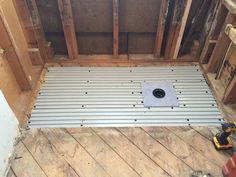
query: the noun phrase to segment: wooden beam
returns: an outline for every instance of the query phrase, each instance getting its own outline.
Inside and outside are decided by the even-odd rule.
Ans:
[[[13,72],[17,82],[22,90],[27,90],[31,89],[30,79],[27,75],[16,51],[9,35],[4,23],[2,19],[2,17],[0,17],[0,38],[1,38],[0,42],[0,46],[4,51],[4,58],[5,56]]]
[[[207,21],[211,20],[210,19],[214,20],[210,23],[212,23],[208,32],[207,31],[208,35],[207,38],[206,38],[204,46],[201,52],[200,58],[200,62],[205,64],[208,63],[210,56],[214,48],[223,25],[228,12],[227,13],[227,9],[221,4],[223,3],[218,2],[218,3],[212,14]],[[207,24],[206,26],[208,26]]]
[[[225,104],[231,104],[236,103],[236,75],[235,75],[227,88],[226,88],[224,96],[223,101]]]
[[[13,0],[14,5],[17,13],[20,20],[21,25],[23,30],[29,46],[31,48],[37,48],[37,41],[34,34],[34,30],[32,22],[30,17],[30,13],[29,13],[27,5],[26,0],[20,0],[22,1],[17,0]]]
[[[228,14],[225,20],[224,24],[222,28],[215,47],[209,61],[207,68],[207,72],[211,72],[213,73],[217,72],[217,71],[221,65],[222,62],[228,48],[231,42],[231,41],[227,35],[226,35],[224,30],[227,24],[231,24],[235,25],[236,24],[235,15],[228,13]]]
[[[69,57],[71,59],[76,59],[78,56],[78,51],[77,38],[76,36],[74,23],[72,9],[70,0],[58,0],[58,5],[62,22],[64,33],[66,43]]]
[[[210,5],[210,1],[212,0],[204,0],[196,14],[194,18],[188,33],[183,42],[180,53],[181,54],[189,53],[191,49],[193,43],[191,43],[195,40],[194,35],[197,28],[203,24],[204,21],[202,18],[207,12]]]
[[[20,21],[24,34],[26,38],[30,53],[29,52],[31,60],[31,61],[33,65],[42,65],[44,62],[43,58],[40,56],[39,55],[39,54],[43,56],[43,51],[41,51],[45,49],[38,48],[37,40],[36,40],[34,28],[31,20],[29,11],[28,9],[26,0],[20,0],[22,1],[17,0],[13,0],[14,5]],[[35,54],[33,54],[33,53],[37,47],[39,52],[38,52]],[[40,57],[35,57],[36,55]],[[34,57],[31,56],[33,55]]]
[[[169,0],[161,0],[161,4],[159,16],[158,20],[156,36],[155,42],[154,55],[156,57],[160,57],[161,53],[162,45],[163,41],[164,33],[166,22],[167,15],[168,11]]]
[[[182,19],[181,26],[180,25],[180,30],[177,32],[178,36],[176,43],[177,44],[173,44],[175,47],[173,57],[173,59],[177,59],[180,48],[181,43],[183,36],[184,32],[188,17],[192,2],[192,0],[187,0],[185,7],[184,12]]]
[[[205,45],[205,43],[211,29],[212,25],[214,21],[215,16],[220,3],[220,1],[218,0],[214,0],[216,1],[211,1],[210,4],[209,9],[206,15],[206,19],[205,24],[207,25],[204,25],[202,31],[200,35],[199,42],[200,47],[199,48],[197,52],[197,56],[195,57],[199,58],[201,54],[202,50],[203,52],[203,48]],[[209,43],[215,43],[218,41],[214,40],[210,40]]]
[[[46,61],[54,58],[54,56],[52,56],[48,55],[46,51],[47,47],[47,42],[45,36],[45,35],[42,24],[38,10],[38,8],[35,0],[26,0],[27,5],[28,7],[28,11],[30,15],[32,24],[33,24],[34,32],[35,37],[37,42],[38,47],[40,50],[41,55],[44,60]]]
[[[187,4],[187,0],[176,0],[174,6],[174,13],[172,17],[170,27],[168,32],[168,36],[167,43],[165,49],[165,59],[173,59],[175,48],[179,36],[179,32],[181,28],[181,24],[184,12],[184,10]]]
[[[119,52],[119,0],[113,0],[113,52],[114,58],[118,58]]]

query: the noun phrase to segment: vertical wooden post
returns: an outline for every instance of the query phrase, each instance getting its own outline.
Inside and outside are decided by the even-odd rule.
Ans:
[[[181,49],[180,54],[187,53],[191,50],[192,43],[194,40],[194,33],[196,29],[197,29],[199,25],[201,26],[202,21],[205,22],[201,19],[206,19],[201,17],[208,15],[207,14],[207,12],[209,8],[211,0],[204,0],[200,7],[196,13],[194,20],[191,22],[191,26],[183,42]]]
[[[225,33],[225,28],[227,24],[231,24],[235,25],[236,23],[235,15],[229,12],[225,20],[225,22],[222,28],[219,36],[215,47],[211,56],[207,67],[207,71],[209,72],[216,73],[219,68],[220,67],[225,55],[228,48],[231,42],[231,41],[227,35]]]
[[[29,13],[27,5],[26,0],[20,0],[22,1],[16,0],[12,1],[14,2],[15,8],[21,23],[22,27],[23,30],[27,40],[28,44],[30,48],[37,48],[37,42],[34,34],[34,30],[32,22],[30,17],[30,13]]]
[[[113,0],[113,54],[114,58],[118,58],[119,52],[119,0]]]
[[[42,24],[38,10],[37,5],[35,0],[26,0],[26,1],[30,15],[34,30],[34,34],[37,42],[38,47],[40,50],[41,55],[44,60],[46,60],[53,59],[54,56],[52,56],[48,55],[46,51],[47,49],[47,43],[44,32]]]
[[[228,11],[220,1],[218,4],[218,5],[214,11],[212,17],[213,20],[205,42],[204,45],[204,46],[201,52],[200,58],[200,62],[205,64],[208,63],[210,56],[211,55],[217,41],[217,39],[220,33],[226,17],[228,12]]]
[[[175,44],[174,45],[173,43],[174,47],[173,59],[177,59],[180,48],[181,43],[183,36],[186,24],[188,17],[192,2],[192,0],[187,0],[185,7],[184,12],[182,19],[181,25],[179,31],[177,33],[177,40]]]
[[[66,43],[69,57],[71,59],[76,59],[78,56],[78,50],[77,39],[75,31],[75,27],[73,18],[71,2],[70,0],[58,0],[58,5],[62,22],[64,33]]]
[[[184,11],[187,4],[187,0],[176,0],[174,5],[175,5],[174,9],[174,13],[172,18],[170,27],[168,35],[168,38],[165,50],[165,59],[173,59],[174,54],[177,41],[179,36],[179,32],[181,28],[181,24],[183,17]]]
[[[232,104],[236,102],[236,74],[234,77],[227,88],[226,87],[225,94],[223,100],[224,103],[227,104]]]
[[[22,1],[16,0],[14,0],[14,5],[20,21],[24,34],[26,38],[29,49],[29,52],[32,64],[37,65],[41,65],[45,62],[44,61],[42,57],[44,48],[38,48],[37,40],[36,40],[34,28],[31,20],[29,11],[28,9],[26,0],[20,0]]]
[[[4,23],[2,19],[2,17],[0,17],[0,39],[1,37],[0,44],[0,49],[1,47],[4,51],[4,54],[13,72],[17,82],[22,90],[27,90],[31,89],[30,79],[27,75],[16,51],[9,35]]]
[[[168,12],[168,8],[169,0],[161,0],[160,12],[159,16],[158,21],[157,29],[155,42],[154,55],[156,57],[160,57],[161,53],[161,51],[163,39],[165,27],[167,14]]]

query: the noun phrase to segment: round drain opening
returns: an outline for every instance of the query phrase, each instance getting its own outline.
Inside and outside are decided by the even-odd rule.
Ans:
[[[164,98],[166,94],[164,90],[159,88],[158,88],[154,90],[153,91],[153,95],[157,98]]]

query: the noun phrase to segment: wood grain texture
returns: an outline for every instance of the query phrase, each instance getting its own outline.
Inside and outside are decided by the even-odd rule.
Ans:
[[[11,108],[12,108],[15,106],[16,100],[19,96],[21,92],[21,90],[17,82],[13,72],[7,61],[6,57],[5,57],[0,54],[0,88],[2,91],[7,101]]]
[[[191,8],[192,0],[187,0],[186,3],[184,10],[183,16],[181,22],[180,28],[176,35],[178,35],[176,42],[177,43],[172,44],[175,46],[173,55],[173,59],[177,59],[179,53],[181,42],[182,41],[184,32],[186,25],[189,14],[190,8]]]
[[[30,48],[38,48],[39,52],[38,54],[42,56],[37,57],[30,55],[31,61],[33,65],[41,65],[45,62],[44,61],[42,57],[44,56],[44,48],[40,48],[36,39],[34,27],[32,22],[27,4],[26,0],[18,1],[20,0],[13,0],[14,5],[20,21],[23,31],[27,41],[29,49]]]
[[[174,2],[174,10],[171,19],[170,28],[169,26],[167,42],[165,48],[165,59],[173,59],[175,47],[178,40],[179,34],[181,28],[181,24],[184,12],[184,10],[187,4],[187,0],[178,0]]]
[[[225,152],[220,152],[215,149],[214,146],[211,141],[210,141],[191,128],[189,127],[181,127],[177,128],[173,127],[167,128],[172,131],[175,134],[182,139],[192,147],[199,152],[204,156],[208,158],[211,162],[220,167],[222,167],[230,156],[225,154],[223,153]]]
[[[130,129],[123,128],[118,129],[132,142],[146,154],[147,156],[152,157],[152,160],[157,163],[160,167],[166,171],[172,176],[177,176],[175,177],[182,176],[188,176],[191,174],[192,170],[190,167],[181,161],[169,151],[160,143],[151,137],[145,132],[141,129],[135,128],[128,128]]]
[[[41,55],[40,50],[39,48],[29,48],[28,51],[30,57],[32,62],[32,64],[37,65],[42,65],[44,62]]]
[[[118,155],[122,158],[134,169],[138,172],[140,176],[146,177],[161,176],[169,176],[168,171],[165,171],[159,166],[149,158],[140,150],[130,141],[121,133],[117,130],[113,128],[94,128],[94,130],[98,136],[102,139],[111,147],[115,150]],[[123,151],[123,148],[127,149],[125,150],[127,151]]]
[[[164,34],[166,22],[166,19],[168,10],[169,0],[161,0],[161,3],[159,16],[157,25],[157,29],[155,43],[154,54],[156,57],[160,57],[161,53],[162,46]]]
[[[236,76],[233,77],[233,78],[226,89],[224,95],[223,102],[226,104],[232,104],[236,102],[236,93],[235,95],[236,91]]]
[[[200,169],[204,169],[208,172],[215,176],[221,176],[221,168],[210,161],[208,159],[206,156],[204,156],[192,147],[187,144],[186,142],[169,130],[165,128],[158,128],[158,131],[156,131],[156,128],[143,128],[147,133],[158,141],[169,150],[174,154],[181,160],[189,166],[194,170],[196,171]],[[204,131],[207,128],[203,128]]]
[[[2,19],[11,41],[14,48],[19,59],[20,63],[21,63],[25,73],[27,74],[27,77],[31,77],[32,71],[32,64],[30,58],[28,54],[28,47],[26,39],[24,35],[24,33],[20,23],[20,20],[17,14],[12,0],[8,1],[9,0],[4,0],[0,2],[1,16]]]
[[[11,165],[13,170],[17,177],[47,177],[47,176],[35,160],[35,159],[22,142],[19,142],[16,147],[15,156],[15,158]],[[30,167],[30,169],[28,168]],[[29,165],[30,163],[30,166]]]
[[[214,22],[214,20],[216,16],[217,11],[219,7],[220,1],[218,0],[214,1],[211,1],[209,7],[209,9],[206,15],[206,21],[204,26],[203,27],[200,37],[199,44],[200,42],[200,47],[198,51],[198,53],[196,57],[200,58],[200,62],[202,62],[201,54],[203,50],[204,46],[205,46],[209,39],[208,37],[209,35]]]
[[[24,63],[22,63],[23,58],[20,59],[14,47],[8,32],[3,21],[2,17],[0,17],[0,35],[1,39],[0,42],[0,46],[4,51],[4,53],[3,58],[4,56],[7,60],[7,61],[13,72],[17,82],[22,90],[27,90],[31,89],[31,84],[28,75],[30,71],[27,72],[28,68],[29,70],[31,69],[26,67],[28,66],[24,66],[23,67]]]
[[[100,163],[110,176],[115,177],[121,177],[119,176],[128,177],[137,177],[139,176],[137,172],[132,168],[112,149],[98,136],[90,129],[69,129],[70,134],[83,146],[98,163]],[[99,146],[94,146],[94,144],[99,144]]]
[[[224,30],[227,24],[231,24],[234,25],[236,24],[236,20],[235,15],[228,13],[227,17],[226,18],[223,26],[220,33],[215,47],[212,54],[211,55],[210,59],[208,64],[207,71],[213,73],[217,72],[221,65],[227,50],[230,45],[231,40],[229,38],[225,33]]]
[[[58,5],[62,22],[65,39],[67,47],[68,54],[70,59],[76,59],[78,56],[78,52],[77,37],[76,37],[74,21],[73,16],[71,4],[71,0],[58,0]]]
[[[191,48],[195,47],[194,46],[194,40],[196,40],[196,34],[199,30],[199,27],[203,28],[201,27],[205,25],[203,25],[206,20],[206,18],[201,18],[206,15],[210,5],[210,0],[204,0],[202,4],[200,6],[193,20],[192,21],[191,26],[189,28],[188,32],[185,37],[182,44],[180,52],[181,54],[185,54],[191,52]]]
[[[33,156],[45,174],[49,177],[56,177],[54,176],[60,177],[64,177],[69,176],[78,177],[74,170],[63,158],[60,154],[55,148],[48,140],[43,134],[41,130],[39,129],[34,129],[29,132],[27,137],[23,140],[24,145],[26,146],[29,151]],[[46,155],[42,155],[43,152]]]
[[[16,176],[11,168],[10,168],[8,173],[6,177],[16,177]]]
[[[214,10],[213,14],[212,15],[213,20],[211,26],[209,27],[210,29],[207,37],[203,48],[201,53],[200,58],[201,63],[208,63],[210,57],[213,50],[215,46],[215,43],[210,42],[213,40],[217,42],[217,39],[219,35],[225,20],[227,13],[228,13],[226,8],[219,2],[218,3],[218,4]]]
[[[77,140],[66,131],[68,130],[62,129],[44,129],[43,132],[50,142],[65,160],[67,161],[80,177],[84,176],[88,176],[101,177],[99,176],[105,177],[109,177],[109,176],[102,166],[93,158],[90,155],[83,146],[76,141]]]
[[[42,57],[44,60],[45,61],[54,57],[47,54],[45,50],[46,44],[47,43],[46,40],[43,27],[42,24],[38,9],[37,5],[35,0],[26,0],[26,1],[28,8],[30,16],[34,29],[34,33],[37,43],[39,49],[40,47]]]
[[[113,0],[113,52],[114,58],[118,58],[119,52],[119,0]]]
[[[28,44],[30,48],[37,48],[37,42],[35,37],[33,25],[30,17],[30,13],[29,13],[26,0],[20,0],[22,1],[17,0],[13,0],[13,2],[15,6],[16,11],[20,20],[21,24],[22,27],[27,40]]]
[[[162,177],[166,176],[175,177],[190,176],[191,172],[195,170],[199,170],[210,173],[216,176],[221,176],[221,165],[215,164],[220,161],[222,157],[229,158],[229,154],[216,151],[218,153],[211,153],[215,150],[213,145],[209,146],[210,141],[207,137],[211,136],[207,127],[198,127],[197,131],[191,128],[176,127],[172,127],[171,130],[167,127],[147,127],[145,128],[96,128],[48,129],[32,129],[27,131],[23,140],[24,143],[20,142],[16,148],[16,157],[12,164],[12,172],[18,177],[42,177],[46,176],[89,177],[109,177],[132,176],[152,177],[155,176]],[[196,136],[196,142],[191,140]],[[207,143],[203,148],[202,143]],[[225,161],[221,161],[222,165]]]

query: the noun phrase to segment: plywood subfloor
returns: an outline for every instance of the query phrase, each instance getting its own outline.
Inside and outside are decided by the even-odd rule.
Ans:
[[[156,127],[154,128],[88,128],[66,129],[33,129],[26,131],[25,136],[16,146],[16,156],[12,163],[11,167],[10,176],[25,177],[102,177],[134,177],[138,176],[147,177],[160,177],[164,176],[181,177],[188,177],[193,171],[197,170],[206,171],[217,177],[222,176],[221,171],[222,165],[227,161],[230,156],[230,152],[217,152],[211,142],[211,138],[214,133],[215,129],[210,129],[206,127]]]

